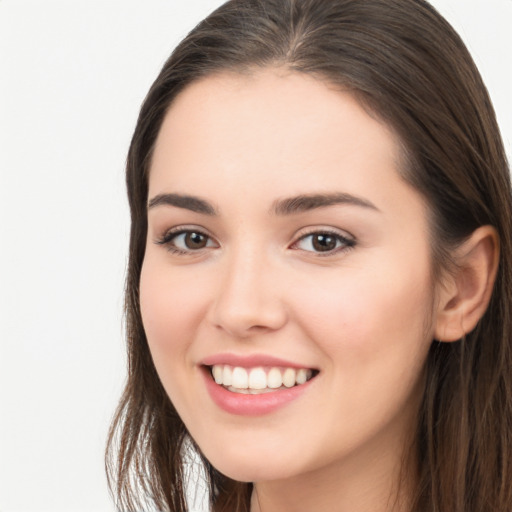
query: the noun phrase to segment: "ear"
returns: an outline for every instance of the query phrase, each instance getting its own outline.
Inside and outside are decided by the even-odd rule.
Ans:
[[[491,226],[482,226],[473,232],[469,239],[456,249],[454,256],[457,264],[457,269],[454,275],[449,276],[443,283],[440,288],[435,330],[435,338],[444,342],[456,341],[473,330],[485,312],[489,303],[497,273],[499,257],[499,237],[495,229]]]

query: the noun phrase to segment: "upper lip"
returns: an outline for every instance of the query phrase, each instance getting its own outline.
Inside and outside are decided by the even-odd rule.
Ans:
[[[283,367],[301,369],[299,368],[313,369],[312,367],[272,356],[263,354],[239,355],[231,353],[223,353],[205,357],[200,363],[201,365],[208,366],[226,364],[231,366],[249,368],[262,366],[271,367]]]

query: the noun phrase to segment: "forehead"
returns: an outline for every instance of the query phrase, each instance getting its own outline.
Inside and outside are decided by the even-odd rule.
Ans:
[[[208,195],[216,191],[219,183],[241,195],[260,195],[262,200],[285,196],[335,188],[346,193],[373,195],[372,203],[396,181],[406,186],[399,175],[400,145],[395,133],[385,124],[368,113],[353,96],[311,76],[280,69],[266,69],[247,74],[224,73],[208,77],[190,85],[178,95],[166,115],[156,142],[150,174],[150,196],[165,191]]]

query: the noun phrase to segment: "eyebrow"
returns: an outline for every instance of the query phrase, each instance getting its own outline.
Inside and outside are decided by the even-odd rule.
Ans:
[[[367,200],[350,194],[337,192],[338,193],[320,194],[308,194],[277,200],[272,205],[271,212],[279,216],[299,213],[319,208],[342,204],[357,206],[377,211],[380,211],[374,204]],[[173,193],[155,195],[148,203],[148,209],[163,205],[167,205],[190,210],[194,212],[211,216],[219,215],[217,211],[213,205],[207,201],[196,196],[184,195]]]
[[[314,194],[300,195],[295,197],[278,200],[273,203],[272,212],[278,215],[288,215],[307,211],[319,208],[342,204],[357,206],[377,211],[380,211],[373,203],[365,199],[346,193],[337,192],[325,194]]]
[[[148,209],[163,205],[172,206],[189,210],[195,212],[212,216],[217,214],[216,209],[207,201],[198,197],[173,193],[167,193],[165,194],[159,194],[152,198],[148,203]]]

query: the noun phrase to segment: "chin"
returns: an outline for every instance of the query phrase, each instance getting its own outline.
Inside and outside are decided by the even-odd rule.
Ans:
[[[234,480],[242,482],[253,482],[279,480],[290,478],[300,472],[300,468],[298,464],[293,464],[290,460],[277,450],[273,450],[270,454],[265,450],[255,449],[253,453],[247,453],[245,449],[233,450],[222,450],[222,454],[215,450],[215,453],[203,452],[208,461],[222,474]]]
[[[263,462],[259,466],[255,464],[250,464],[244,461],[237,461],[232,463],[223,461],[221,464],[213,464],[218,471],[224,475],[234,480],[247,483],[252,482],[259,482],[285,479],[290,477],[294,474],[282,471],[281,468],[269,467],[271,464]]]

